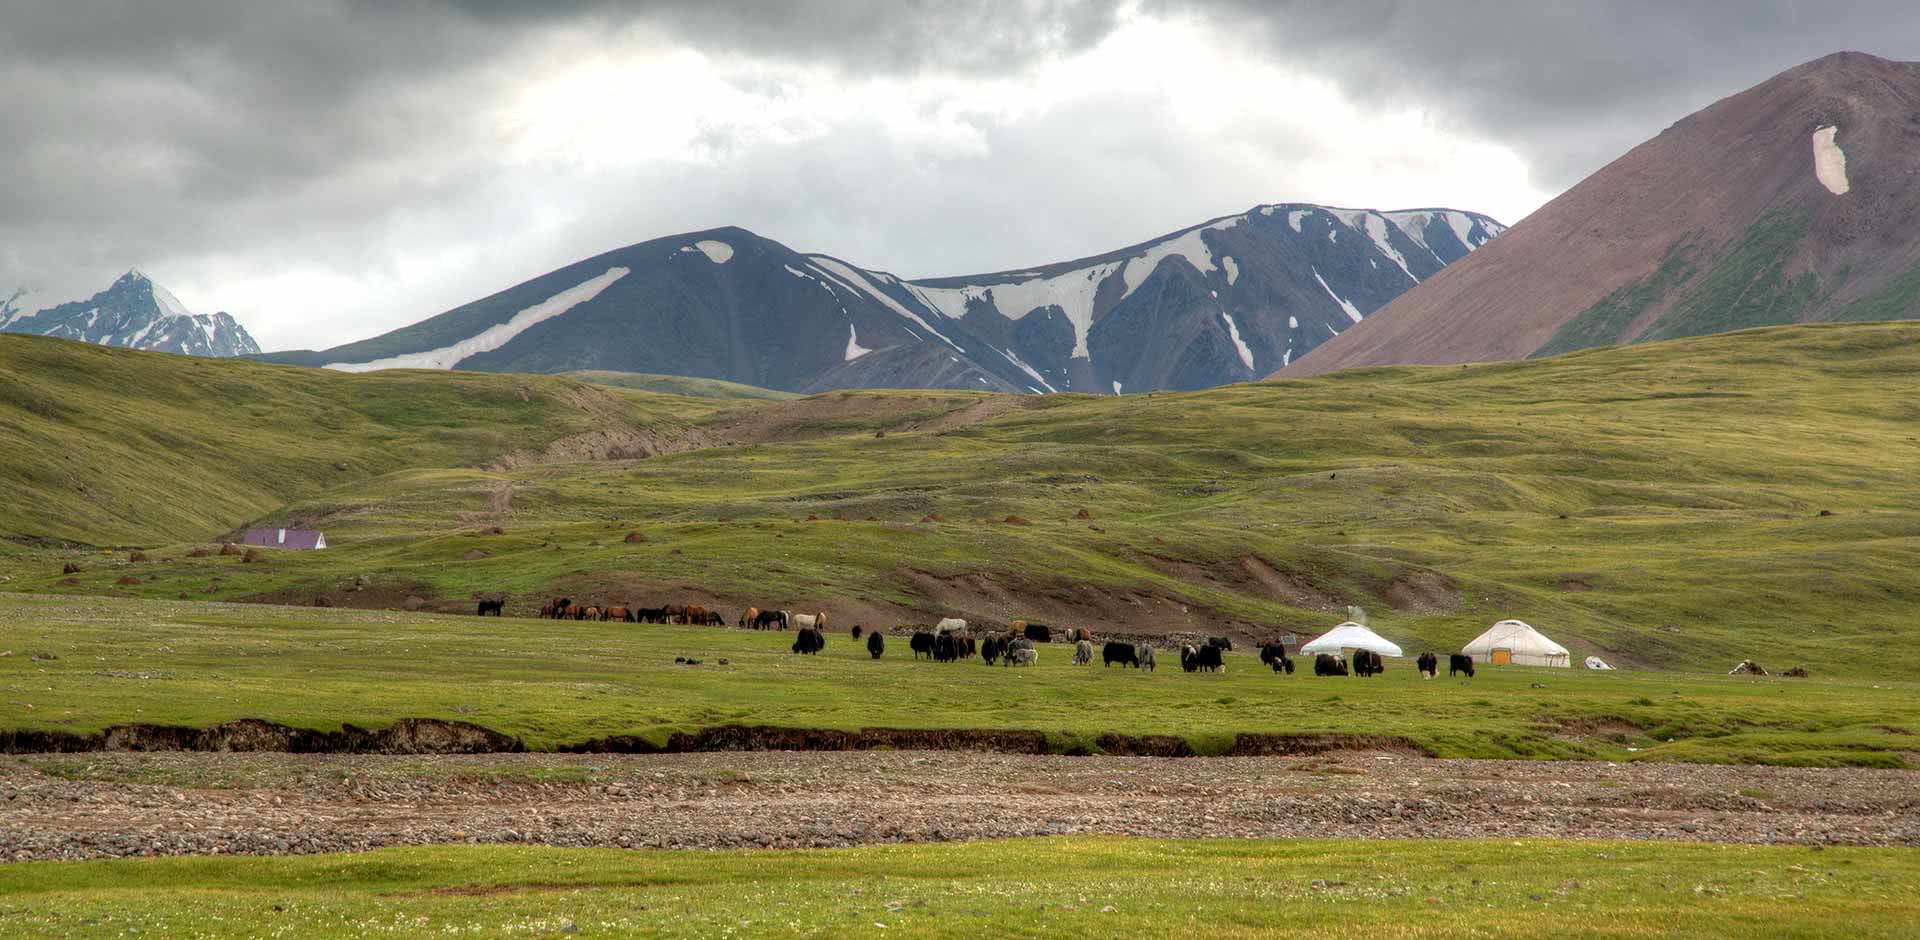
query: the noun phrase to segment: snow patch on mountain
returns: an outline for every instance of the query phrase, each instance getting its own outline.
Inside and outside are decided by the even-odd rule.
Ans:
[[[1851,189],[1846,172],[1846,160],[1844,152],[1836,142],[1837,126],[1830,125],[1814,130],[1812,138],[1815,178],[1834,195],[1844,195]]]
[[[1145,252],[1128,262],[1122,273],[1125,285],[1124,297],[1132,294],[1166,258],[1177,255],[1183,257],[1202,273],[1209,273],[1216,269],[1211,250],[1205,243],[1203,233],[1210,230],[1224,230],[1240,223],[1244,217],[1236,216],[1191,229],[1148,247]]]
[[[858,345],[857,334],[854,324],[849,321],[849,337],[845,353],[844,360],[850,362],[873,351],[868,348]]]
[[[1293,210],[1288,213],[1287,220],[1289,224],[1296,233],[1303,233],[1302,220],[1313,210]]]
[[[1241,359],[1249,370],[1254,369],[1254,359],[1250,348],[1243,338],[1232,316],[1224,311],[1220,314],[1228,329],[1230,337],[1238,352]]]
[[[628,267],[612,267],[602,274],[518,312],[505,323],[496,324],[474,336],[451,345],[428,351],[380,359],[364,363],[329,362],[325,368],[354,373],[400,368],[433,369],[450,369],[468,357],[500,348],[524,331],[542,322],[564,314],[579,304],[589,301],[630,272]]]
[[[1010,283],[949,288],[909,285],[912,292],[934,309],[951,318],[958,319],[965,314],[967,300],[988,300],[1006,319],[1019,320],[1038,310],[1058,307],[1073,327],[1075,342],[1070,356],[1089,358],[1087,339],[1092,325],[1095,302],[1099,287],[1123,262],[1114,261],[1046,277]]]
[[[147,284],[152,293],[154,299],[163,314],[170,317],[192,317],[191,313],[172,293],[162,286],[148,279]]]
[[[710,261],[716,264],[724,264],[733,257],[734,251],[731,245],[724,242],[712,240],[701,240],[690,246],[680,248],[681,253],[701,253],[706,255]]]
[[[926,329],[955,349],[965,353],[965,350],[896,300],[878,289],[852,268],[832,258],[822,255],[809,255],[809,262],[818,270],[853,290],[866,293],[894,312]]]
[[[1360,322],[1364,317],[1352,303],[1336,294],[1316,269],[1312,269],[1313,276],[1326,293],[1343,309],[1353,322]]]
[[[1018,357],[1014,350],[1008,349],[1001,352],[1006,359],[1034,379],[1049,392],[1058,391],[1040,373]]]
[[[1239,274],[1238,266],[1232,256],[1228,255],[1222,257],[1221,263],[1226,273],[1229,286],[1236,282]]]
[[[1419,279],[1411,271],[1403,255],[1390,244],[1388,237],[1388,220],[1375,213],[1367,213],[1364,217],[1364,229],[1380,252],[1396,263],[1411,280],[1418,284]]]

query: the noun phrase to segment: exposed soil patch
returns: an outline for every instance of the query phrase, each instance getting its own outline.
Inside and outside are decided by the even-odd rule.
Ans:
[[[856,753],[781,752],[579,756],[540,754],[405,757],[278,754],[108,754],[0,759],[0,785],[9,811],[0,814],[0,859],[75,859],[157,854],[305,854],[413,844],[504,843],[641,848],[801,848],[1072,834],[1111,834],[1163,838],[1593,838],[1706,842],[1920,846],[1920,772],[1712,766],[1437,760],[1390,752],[1334,751],[1307,756],[1174,759],[879,750]]]
[[[1394,611],[1414,613],[1429,613],[1456,609],[1460,604],[1460,597],[1451,580],[1436,572],[1425,570],[1415,570],[1396,578],[1382,592],[1383,598]]]
[[[1242,556],[1238,564],[1261,594],[1279,602],[1304,609],[1322,611],[1341,611],[1349,604],[1347,599],[1317,586],[1304,576],[1279,569],[1255,555]]]
[[[1591,591],[1593,585],[1583,580],[1570,578],[1561,580],[1558,585],[1561,590],[1565,592],[1581,593]]]
[[[926,609],[988,625],[1003,625],[1017,619],[1068,627],[1085,627],[1099,636],[1120,636],[1164,642],[1173,637],[1225,632],[1241,640],[1258,627],[1187,600],[1153,591],[1128,588],[1110,589],[1085,583],[1029,580],[1001,573],[975,572],[958,575],[942,575],[904,566],[893,573],[907,583],[913,592],[927,600]]]

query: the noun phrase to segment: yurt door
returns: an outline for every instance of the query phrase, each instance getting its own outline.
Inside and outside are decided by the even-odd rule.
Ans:
[[[1503,649],[1497,648],[1491,651],[1491,664],[1496,665],[1506,665],[1511,663],[1512,651],[1509,649]]]

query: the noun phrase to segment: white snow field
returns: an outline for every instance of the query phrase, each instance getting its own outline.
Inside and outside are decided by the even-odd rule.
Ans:
[[[844,361],[852,361],[872,351],[868,348],[858,345],[857,334],[854,324],[849,321],[849,338],[845,353]]]
[[[703,253],[715,264],[724,264],[732,258],[734,251],[730,245],[724,242],[713,240],[701,240],[690,246],[684,246],[679,250],[683,253]]]
[[[1249,370],[1254,369],[1254,362],[1252,353],[1248,344],[1244,341],[1232,316],[1222,310],[1221,315],[1229,331],[1230,337],[1237,349],[1240,358]]]
[[[1837,126],[1829,125],[1813,131],[1812,142],[1815,176],[1834,195],[1845,195],[1851,188],[1846,172],[1846,160],[1844,152],[1836,142]]]
[[[1360,322],[1364,317],[1352,303],[1336,294],[1323,278],[1318,274],[1317,269],[1311,269],[1315,279],[1327,294],[1343,309],[1353,322]]]
[[[325,368],[348,372],[365,372],[389,369],[450,369],[468,357],[500,348],[524,331],[542,322],[564,314],[578,305],[593,299],[609,286],[631,272],[627,267],[612,267],[602,274],[519,311],[506,322],[493,325],[475,336],[451,345],[417,353],[405,354],[362,363],[328,363]]]

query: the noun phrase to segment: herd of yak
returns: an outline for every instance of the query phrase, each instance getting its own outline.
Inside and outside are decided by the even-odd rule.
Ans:
[[[946,618],[932,630],[917,630],[908,641],[915,660],[923,657],[936,662],[958,662],[978,656],[988,665],[1033,665],[1039,659],[1036,644],[1054,642],[1055,629],[1049,625],[1015,620],[1006,632],[977,639],[970,634],[965,620]],[[724,626],[727,620],[718,612],[696,605],[667,605],[659,608],[583,605],[565,597],[553,598],[539,610],[540,618]],[[783,610],[748,607],[740,616],[736,625],[756,629],[799,630],[791,649],[798,654],[817,654],[825,648],[827,619],[824,613],[798,614]],[[1330,653],[1315,656],[1314,675],[1371,677],[1385,671],[1380,653],[1356,649],[1350,661]],[[1100,654],[1103,666],[1118,665],[1153,671],[1157,662],[1153,645],[1106,640]],[[1233,649],[1228,637],[1210,637],[1204,645],[1183,645],[1179,664],[1188,672],[1225,670],[1221,652]],[[1091,664],[1094,654],[1092,636],[1086,628],[1064,630],[1060,638],[1075,645],[1072,661],[1075,666]],[[1277,673],[1292,674],[1296,668],[1283,643],[1262,644],[1259,659]],[[1470,656],[1451,654],[1448,675],[1474,675],[1474,664]],[[866,646],[872,659],[885,655],[886,636],[877,630],[867,633]],[[1437,676],[1438,656],[1428,651],[1417,659],[1418,672],[1427,679]],[[478,615],[503,616],[504,600],[480,600]],[[856,624],[849,633],[859,641],[864,629]]]

